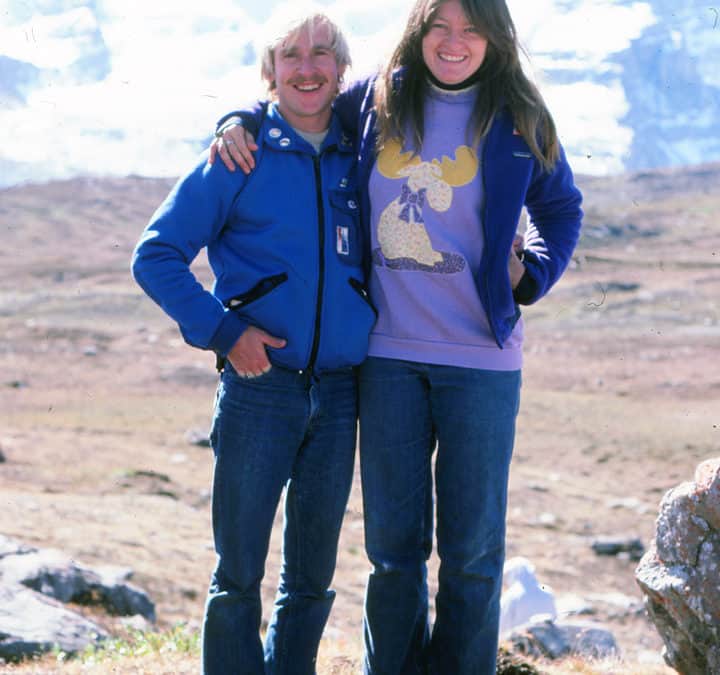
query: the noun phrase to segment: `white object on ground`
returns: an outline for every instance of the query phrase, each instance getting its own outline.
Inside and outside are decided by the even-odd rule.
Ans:
[[[548,619],[554,621],[557,617],[557,611],[554,594],[551,588],[538,582],[534,572],[534,567],[530,561],[523,557],[515,557],[506,561],[503,574],[504,588],[501,599],[500,635],[507,634],[518,626]]]

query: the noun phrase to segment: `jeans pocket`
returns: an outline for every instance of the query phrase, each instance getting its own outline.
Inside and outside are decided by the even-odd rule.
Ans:
[[[229,361],[227,361],[224,369],[223,376],[230,382],[230,386],[241,386],[241,387],[257,383],[263,382],[269,379],[275,367],[271,365],[270,369],[260,375],[248,377],[246,376],[240,376]]]

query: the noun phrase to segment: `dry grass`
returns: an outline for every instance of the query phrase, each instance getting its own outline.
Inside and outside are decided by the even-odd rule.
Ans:
[[[101,647],[89,649],[73,658],[59,652],[31,661],[5,666],[3,672],[20,675],[104,675],[108,673],[154,675],[182,675],[199,672],[199,635],[183,626],[178,626],[164,633],[136,633],[126,638],[109,640]],[[591,661],[573,658],[552,662],[523,659],[517,656],[511,657],[505,652],[498,669],[498,675],[622,675],[668,675],[675,672],[661,665],[645,665],[614,659]],[[317,670],[318,675],[358,675],[361,670],[360,645],[349,644],[345,641],[323,639]]]

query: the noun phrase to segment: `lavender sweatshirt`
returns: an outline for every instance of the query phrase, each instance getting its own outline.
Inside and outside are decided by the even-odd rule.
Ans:
[[[479,264],[484,245],[480,206],[484,199],[480,148],[473,147],[467,133],[467,123],[476,93],[474,89],[452,94],[432,88],[426,103],[424,144],[418,157],[390,143],[379,154],[371,175],[369,190],[371,209],[372,269],[369,285],[371,297],[378,311],[378,320],[370,337],[369,355],[427,363],[495,370],[516,370],[521,368],[523,328],[521,318],[501,350],[498,346],[490,329],[473,277],[473,271]],[[507,227],[515,229],[517,223],[508,223]]]

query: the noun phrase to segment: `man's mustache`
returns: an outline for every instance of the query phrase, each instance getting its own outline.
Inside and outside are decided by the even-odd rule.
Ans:
[[[295,76],[287,81],[288,85],[292,86],[305,84],[303,85],[312,84],[322,85],[328,82],[326,78],[319,76],[315,76],[305,77]]]

